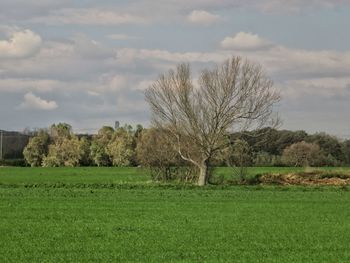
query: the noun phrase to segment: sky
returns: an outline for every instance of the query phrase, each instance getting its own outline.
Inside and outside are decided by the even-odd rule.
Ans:
[[[311,133],[323,131],[342,138],[350,138],[350,0],[186,0],[102,0],[98,1],[84,0],[77,1],[61,0],[0,0],[0,129],[21,131],[25,128],[43,128],[59,122],[66,122],[72,125],[76,132],[94,133],[104,125],[113,126],[117,120],[123,123],[150,125],[150,111],[144,99],[144,90],[156,80],[159,75],[175,67],[178,63],[185,62],[191,65],[194,79],[198,76],[201,69],[210,68],[233,56],[241,56],[262,65],[267,74],[274,82],[274,86],[281,92],[282,100],[275,106],[283,122],[281,129],[304,130]]]

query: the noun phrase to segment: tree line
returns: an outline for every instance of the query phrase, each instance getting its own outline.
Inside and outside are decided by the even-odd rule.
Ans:
[[[321,132],[313,134],[309,134],[302,130],[298,131],[280,130],[269,128],[248,132],[232,134],[231,141],[239,139],[247,143],[249,154],[247,161],[248,165],[261,166],[345,166],[350,165],[350,140],[342,140],[334,136]]]
[[[349,141],[341,142],[336,138],[322,133],[309,135],[302,131],[294,132],[276,130],[280,122],[274,111],[274,105],[280,101],[280,94],[273,86],[273,82],[265,73],[259,64],[234,56],[211,69],[201,70],[195,84],[189,65],[184,63],[178,65],[176,69],[163,74],[145,91],[145,98],[150,107],[152,118],[152,129],[143,129],[140,125],[135,128],[127,125],[115,130],[110,127],[102,127],[95,136],[78,136],[73,134],[70,124],[52,125],[48,132],[42,131],[30,141],[24,152],[24,157],[31,166],[71,166],[86,165],[109,166],[131,166],[138,165],[149,167],[154,178],[166,180],[177,179],[196,182],[200,186],[207,184],[210,178],[210,168],[219,165],[228,165],[241,168],[239,174],[243,176],[245,167],[249,165],[264,166],[288,165],[297,166],[332,166],[349,164]]]
[[[57,167],[62,166],[117,166],[121,167],[130,166],[141,166],[150,168],[161,177],[172,178],[172,171],[177,169],[191,166],[180,157],[174,145],[175,141],[167,130],[156,128],[145,129],[140,124],[135,127],[127,125],[117,129],[107,126],[102,127],[95,135],[88,135],[74,134],[71,125],[65,123],[53,124],[50,128],[39,130],[29,141],[23,152],[26,162],[31,166]],[[248,132],[237,132],[229,135],[230,144],[211,160],[210,166],[343,166],[350,165],[350,140],[341,140],[334,136],[323,133],[308,134],[304,131],[279,130],[271,128],[266,128]]]
[[[0,160],[5,159],[23,159],[23,149],[28,143],[30,136],[29,134],[16,132],[12,131],[8,131],[0,130]]]

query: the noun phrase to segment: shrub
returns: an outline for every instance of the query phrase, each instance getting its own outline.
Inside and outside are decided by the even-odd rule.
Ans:
[[[320,148],[317,144],[309,143],[303,141],[291,145],[284,149],[282,157],[283,162],[288,165],[295,166],[320,166],[324,159],[324,156],[320,149]]]
[[[133,150],[134,145],[133,136],[124,128],[119,128],[114,134],[110,142],[108,143],[106,151],[113,165],[122,167],[125,166],[130,166],[133,162],[135,154],[134,149]]]
[[[39,133],[34,137],[30,139],[28,145],[24,148],[23,153],[25,159],[28,164],[33,167],[35,166],[39,166],[41,165],[43,160],[47,154],[48,152],[48,147],[50,139],[48,133],[44,131],[39,131]]]
[[[67,166],[70,167],[78,166],[83,155],[81,146],[81,142],[75,135],[70,138],[65,138],[58,140],[53,144],[49,146],[49,151],[47,156],[43,160],[43,166],[46,167]]]

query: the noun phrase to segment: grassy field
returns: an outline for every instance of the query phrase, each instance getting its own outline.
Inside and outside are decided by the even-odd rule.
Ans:
[[[61,183],[69,185],[86,184],[97,184],[128,183],[135,184],[149,181],[151,179],[144,170],[136,168],[123,168],[101,167],[86,167],[64,168],[44,168],[38,167],[34,168],[10,167],[2,167],[0,170],[0,184],[12,184],[16,185],[37,184],[50,184]]]
[[[277,187],[243,186],[193,188],[164,186],[151,186],[150,179],[142,170],[135,168],[65,168],[53,169],[11,168],[0,168],[0,262],[350,262],[350,191],[336,187]],[[250,174],[275,171],[289,172],[287,168],[282,169],[276,168],[251,168]],[[214,173],[228,175],[228,170],[221,168]],[[121,185],[124,187],[111,187],[111,184]],[[132,190],[133,185],[143,185]]]
[[[31,186],[35,185],[42,186],[70,186],[74,187],[85,186],[97,187],[104,184],[129,184],[133,185],[142,184],[148,184],[152,181],[146,170],[139,168],[124,168],[102,167],[86,167],[64,168],[40,168],[4,167],[0,167],[0,185],[5,186]],[[248,176],[253,176],[257,174],[270,173],[281,173],[298,172],[304,170],[304,168],[292,167],[248,167]],[[215,168],[213,172],[216,177],[224,176],[227,179],[233,178],[232,168],[224,167]],[[346,170],[350,171],[350,167],[342,168],[326,167],[321,170]]]

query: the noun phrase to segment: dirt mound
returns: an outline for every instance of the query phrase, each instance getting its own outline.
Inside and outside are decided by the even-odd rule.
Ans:
[[[263,184],[269,184],[292,185],[326,185],[339,186],[350,185],[350,175],[349,177],[346,175],[340,176],[337,174],[333,176],[327,175],[323,173],[289,173],[287,174],[267,174],[263,175],[259,178],[262,185]]]

